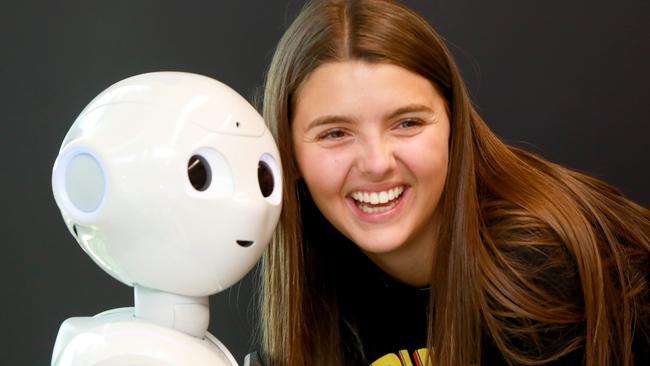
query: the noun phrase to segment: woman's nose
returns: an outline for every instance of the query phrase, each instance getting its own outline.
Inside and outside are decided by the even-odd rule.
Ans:
[[[385,141],[381,138],[377,137],[378,138],[365,139],[362,144],[360,142],[357,164],[360,173],[374,180],[378,180],[387,177],[394,169],[396,164],[393,147],[389,142]]]

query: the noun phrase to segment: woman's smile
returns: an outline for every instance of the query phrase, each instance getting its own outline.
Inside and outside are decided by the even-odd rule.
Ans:
[[[398,213],[402,199],[405,194],[405,185],[398,185],[394,187],[386,190],[375,191],[361,190],[354,191],[347,197],[351,200],[353,212],[358,215],[360,219],[370,221],[382,221],[390,219]]]

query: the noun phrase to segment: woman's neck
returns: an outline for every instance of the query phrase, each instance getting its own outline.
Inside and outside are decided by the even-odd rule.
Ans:
[[[365,252],[366,256],[371,260],[386,273],[397,280],[412,287],[425,287],[430,285],[433,256],[433,248],[434,242],[433,238],[429,237],[430,240],[423,240],[419,243],[411,243],[395,251],[384,253],[373,253]]]

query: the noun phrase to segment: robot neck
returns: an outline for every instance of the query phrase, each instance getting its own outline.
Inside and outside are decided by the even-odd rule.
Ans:
[[[186,296],[154,290],[149,288],[134,285],[134,289],[135,317],[153,322],[160,325],[178,330],[182,332],[198,338],[203,338],[207,330],[209,323],[209,301],[207,296],[197,297]]]

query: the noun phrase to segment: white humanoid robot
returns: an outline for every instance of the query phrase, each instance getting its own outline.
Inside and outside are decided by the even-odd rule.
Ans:
[[[271,237],[281,211],[282,175],[277,148],[261,117],[247,101],[227,86],[215,80],[194,74],[175,72],[159,72],[135,76],[117,83],[100,94],[82,111],[65,138],[53,169],[53,193],[68,228],[85,252],[104,270],[118,280],[134,288],[135,307],[110,310],[92,317],[70,318],[62,324],[54,347],[52,365],[63,366],[172,366],[237,365],[227,348],[207,331],[209,320],[208,296],[227,288],[243,277],[255,264]],[[92,296],[90,289],[84,296]]]

